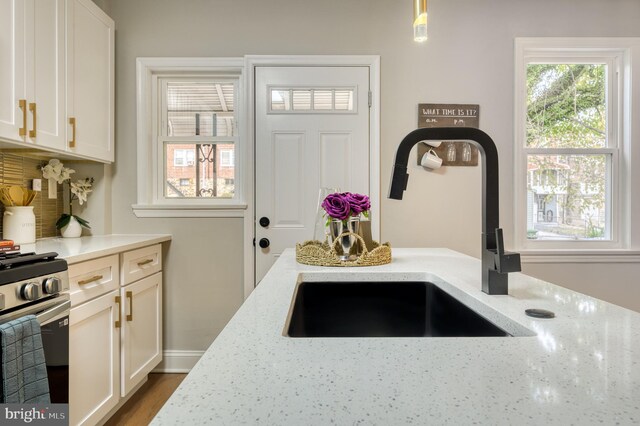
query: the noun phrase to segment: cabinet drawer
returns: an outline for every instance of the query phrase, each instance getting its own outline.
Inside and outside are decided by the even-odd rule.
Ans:
[[[151,246],[126,252],[122,254],[122,271],[121,284],[124,286],[160,271],[162,268],[162,261],[161,244]]]
[[[118,254],[91,260],[70,265],[68,271],[69,275],[71,304],[75,306],[86,301],[102,295],[119,287],[119,269]]]

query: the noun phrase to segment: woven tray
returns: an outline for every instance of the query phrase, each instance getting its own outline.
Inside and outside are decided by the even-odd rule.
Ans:
[[[336,266],[341,267],[364,266],[373,266],[391,263],[391,247],[389,243],[381,244],[377,242],[373,242],[374,247],[372,251],[367,250],[365,243],[361,236],[350,232],[347,232],[340,235],[331,245],[317,241],[307,241],[301,244],[296,244],[296,259],[298,263],[317,266]],[[354,260],[343,261],[339,259],[337,249],[340,238],[350,235],[356,236],[363,249],[363,253]]]

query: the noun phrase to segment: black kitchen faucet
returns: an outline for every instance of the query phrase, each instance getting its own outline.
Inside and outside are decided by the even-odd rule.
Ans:
[[[492,295],[501,295],[508,294],[508,273],[521,271],[520,253],[505,252],[502,231],[499,227],[499,187],[498,156],[495,144],[488,134],[478,129],[470,128],[450,127],[452,128],[424,128],[415,130],[404,137],[397,150],[389,192],[389,198],[401,200],[408,183],[408,177],[407,168],[410,152],[413,146],[422,141],[470,141],[479,148],[482,159],[482,291]]]

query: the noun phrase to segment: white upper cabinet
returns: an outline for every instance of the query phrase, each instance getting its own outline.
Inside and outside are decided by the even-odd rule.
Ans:
[[[0,142],[8,142],[11,147],[37,148],[62,154],[108,162],[114,161],[114,22],[90,0],[0,0]]]
[[[64,57],[65,51],[64,0],[37,1],[33,0],[0,0],[0,138],[14,142],[18,142],[58,150],[66,150],[65,106],[65,80]]]
[[[66,53],[67,75],[67,106],[69,151],[83,156],[106,162],[113,162],[114,158],[114,32],[115,26],[114,21],[110,18],[90,0],[66,0],[67,30],[67,48]]]
[[[26,122],[26,96],[24,76],[25,35],[24,8],[24,0],[0,0],[0,138],[16,141],[24,140],[21,129],[27,129],[23,122],[23,117]],[[24,101],[24,115],[19,106],[20,100]]]

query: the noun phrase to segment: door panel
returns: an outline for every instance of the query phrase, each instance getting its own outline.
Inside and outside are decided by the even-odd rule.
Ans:
[[[321,161],[321,167],[320,186],[334,188],[350,188],[352,184],[351,173],[351,166],[353,159],[351,156],[352,146],[351,132],[345,132],[341,133],[320,133]]]
[[[256,218],[268,217],[272,223],[266,228],[256,226],[256,242],[266,237],[271,242],[268,248],[256,247],[256,283],[260,280],[282,252],[296,244],[313,238],[319,190],[323,187],[338,187],[343,191],[369,194],[369,110],[368,105],[369,67],[257,67],[256,72],[256,114]]]
[[[303,168],[304,164],[305,138],[304,133],[274,133],[273,138],[272,158],[274,163],[273,172],[273,187],[271,203],[274,212],[273,223],[274,228],[304,227],[304,179]]]

